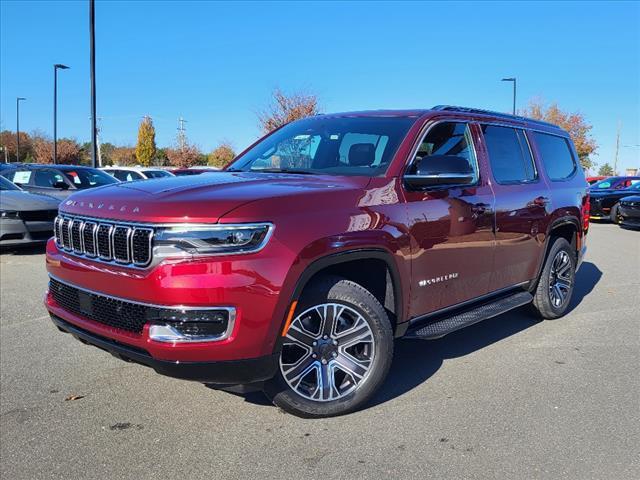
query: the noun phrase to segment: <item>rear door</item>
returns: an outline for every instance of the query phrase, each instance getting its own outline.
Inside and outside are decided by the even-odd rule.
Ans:
[[[411,316],[416,317],[481,296],[489,291],[494,249],[493,214],[494,198],[485,169],[479,164],[476,149],[479,133],[477,126],[461,121],[442,121],[433,123],[424,135],[407,173],[413,174],[412,168],[418,160],[431,155],[453,155],[466,158],[475,174],[476,181],[469,185],[406,191],[410,233],[412,241],[412,265]]]
[[[548,186],[538,173],[539,169],[534,160],[526,130],[506,125],[494,124],[481,124],[482,148],[487,157],[491,172],[493,190],[495,194],[496,244],[493,273],[490,286],[490,291],[496,291],[523,283],[535,277],[540,258],[544,253],[546,228],[552,207]]]

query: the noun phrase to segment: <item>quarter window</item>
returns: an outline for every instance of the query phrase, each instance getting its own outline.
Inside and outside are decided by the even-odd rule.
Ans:
[[[482,129],[487,147],[491,167],[496,181],[501,184],[522,183],[530,182],[536,180],[536,172],[531,153],[524,133],[521,129],[483,124]]]
[[[417,165],[418,161],[426,157],[433,155],[448,155],[460,157],[466,159],[469,164],[469,171],[473,171],[476,176],[475,181],[477,181],[477,176],[476,159],[469,127],[466,123],[443,122],[436,125],[430,129],[420,145],[413,162],[413,165]],[[415,173],[411,168],[409,174]]]
[[[557,181],[566,179],[574,174],[576,167],[576,163],[568,142],[566,138],[552,135],[535,132],[534,134],[537,147],[549,179]]]

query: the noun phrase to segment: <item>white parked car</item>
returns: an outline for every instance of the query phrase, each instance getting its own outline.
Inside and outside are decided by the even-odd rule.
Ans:
[[[161,168],[147,167],[104,167],[103,170],[114,177],[121,181],[131,181],[158,178],[171,177],[175,174]]]

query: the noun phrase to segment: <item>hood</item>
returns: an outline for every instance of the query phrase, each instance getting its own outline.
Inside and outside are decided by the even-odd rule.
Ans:
[[[202,175],[164,178],[115,184],[86,190],[74,194],[61,204],[61,211],[72,214],[134,222],[198,222],[211,223],[216,222],[227,213],[247,203],[273,197],[285,197],[295,202],[296,197],[313,192],[325,191],[330,195],[345,190],[364,189],[371,179],[363,177],[343,177],[319,175],[280,174],[244,172],[221,172],[214,175]]]
[[[623,197],[621,200],[628,202],[640,202],[640,194],[635,194],[637,195],[632,195]]]
[[[0,209],[4,210],[23,211],[48,210],[57,210],[60,200],[45,195],[30,193],[26,191],[3,190],[0,194]]]

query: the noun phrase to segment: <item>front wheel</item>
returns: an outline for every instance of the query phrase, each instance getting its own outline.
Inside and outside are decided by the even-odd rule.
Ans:
[[[620,220],[618,212],[619,208],[619,204],[615,204],[611,209],[610,214],[610,221],[615,224],[619,224]]]
[[[393,335],[389,319],[383,306],[370,292],[358,284],[340,277],[330,276],[311,284],[305,289],[283,341],[280,357],[280,367],[276,377],[265,385],[265,392],[277,406],[290,413],[303,417],[324,417],[340,415],[353,411],[365,403],[381,385],[387,375],[393,355]]]

